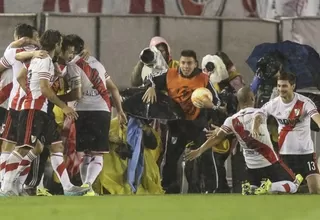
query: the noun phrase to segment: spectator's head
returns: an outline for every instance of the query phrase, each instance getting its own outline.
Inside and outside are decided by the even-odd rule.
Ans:
[[[54,51],[54,55],[58,57],[61,51],[62,41],[62,36],[60,32],[56,30],[53,30],[49,29],[51,30],[46,30],[43,34],[40,39],[40,43],[43,50],[45,50],[49,52]]]
[[[74,57],[75,51],[75,47],[71,38],[67,35],[68,36],[64,36],[63,39],[62,43],[61,52],[59,56],[63,61],[67,62],[71,61]]]
[[[296,77],[294,74],[283,71],[281,71],[277,79],[277,86],[280,97],[285,98],[291,98],[295,89],[296,83]]]
[[[184,76],[190,76],[193,72],[198,66],[197,56],[195,51],[191,50],[184,50],[181,52],[179,64],[181,72]]]
[[[216,55],[220,57],[225,65],[227,70],[229,71],[234,65],[230,58],[229,58],[227,54],[221,51],[217,52]]]
[[[238,102],[241,108],[252,107],[254,107],[255,99],[254,93],[251,91],[250,87],[246,86],[238,90],[237,95]]]
[[[24,24],[19,24],[15,27],[14,36],[14,40],[17,40],[23,37],[27,37],[31,39],[33,38],[34,34],[34,28],[30,25],[26,24],[22,23]]]
[[[166,62],[169,63],[169,62],[171,58],[170,52],[170,48],[167,42],[164,38],[157,36],[151,39],[149,47],[154,46],[161,52],[161,53]]]
[[[79,36],[74,34],[67,35],[68,39],[69,37],[72,43],[73,43],[74,47],[75,54],[79,54],[84,50],[84,46],[85,44],[83,39]]]

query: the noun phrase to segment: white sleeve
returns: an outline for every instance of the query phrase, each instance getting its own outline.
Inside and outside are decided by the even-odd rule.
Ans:
[[[33,71],[38,73],[39,75],[39,79],[45,79],[50,81],[51,77],[54,76],[54,67],[52,62],[51,59],[47,58],[42,59],[38,58],[37,57],[38,61],[37,64]]]
[[[111,78],[109,74],[106,72],[105,73],[105,79],[107,80]]]
[[[9,68],[13,65],[16,60],[15,58],[16,52],[16,48],[11,48],[7,49],[4,53],[4,55],[1,59],[1,64],[7,68]]]
[[[309,115],[311,117],[312,117],[316,114],[318,114],[318,111],[316,106],[312,100],[311,99],[307,99],[305,103],[304,108],[308,116]]]
[[[107,72],[104,66],[98,61],[96,61],[94,68],[99,72],[99,76],[100,75],[104,74],[105,76],[105,78],[106,80],[110,79],[110,76]]]
[[[69,63],[71,64],[68,64],[66,68],[65,67],[66,73],[65,77],[69,87],[71,88],[69,89],[75,89],[81,87],[81,73],[82,69],[80,67],[73,63]]]
[[[235,133],[233,131],[232,119],[233,118],[229,117],[224,121],[224,124],[219,128],[222,130],[227,134]]]
[[[265,116],[266,117],[270,116],[268,115],[273,115],[272,110],[273,109],[272,106],[272,101],[270,101],[266,103],[259,109],[258,108],[254,115],[261,114]]]

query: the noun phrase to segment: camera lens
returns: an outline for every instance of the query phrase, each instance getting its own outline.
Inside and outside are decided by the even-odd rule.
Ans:
[[[153,61],[155,57],[154,52],[149,49],[145,49],[147,50],[144,50],[140,58],[143,63],[147,64],[151,64]]]
[[[212,72],[215,68],[215,66],[213,62],[209,62],[205,65],[205,69],[206,68],[208,72]]]

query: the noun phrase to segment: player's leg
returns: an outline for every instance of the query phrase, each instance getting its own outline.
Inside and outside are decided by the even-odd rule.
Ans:
[[[82,183],[86,183],[85,182],[88,172],[88,167],[92,158],[92,156],[90,152],[88,152],[86,148],[87,143],[88,141],[90,145],[90,139],[89,134],[93,133],[89,131],[90,129],[87,124],[88,123],[87,120],[91,120],[87,118],[90,113],[91,112],[87,113],[80,111],[77,113],[79,114],[79,118],[75,121],[75,132],[76,146],[77,152],[82,152],[84,153],[80,165],[79,170],[80,168],[80,174]]]
[[[310,193],[315,194],[320,194],[320,180],[319,167],[318,169],[316,154],[315,153],[311,154],[298,156],[302,159],[299,162],[303,164],[301,164],[301,169],[303,169],[303,175],[305,175],[305,179],[306,179],[309,190]],[[298,161],[296,161],[297,162],[298,164]]]
[[[18,115],[19,114],[12,110],[8,110],[6,120],[3,132],[1,137],[2,141],[1,147],[0,166],[0,182],[3,182],[3,180],[5,172],[6,164],[7,160],[14,149],[16,145],[17,136],[16,135],[16,131],[18,124],[17,125],[18,117],[17,119]]]
[[[18,168],[20,163],[27,154],[30,149],[30,146],[33,147],[30,142],[31,141],[30,136],[33,124],[33,118],[34,116],[33,111],[23,111],[22,116],[18,116],[19,112],[11,110],[10,109],[11,121],[9,124],[7,132],[3,134],[8,140],[12,139],[11,143],[15,143],[15,141],[20,141],[19,145],[23,147],[17,148],[11,153],[6,162],[4,178],[3,177],[2,192],[13,192],[16,194],[18,193],[18,189],[12,184],[16,180],[18,173]],[[19,129],[20,131],[20,140],[19,137]],[[18,123],[21,127],[18,128]],[[36,139],[35,141],[34,145],[36,143]]]
[[[29,133],[24,133],[23,129],[26,127],[21,127],[19,124],[18,133],[21,133],[28,136],[23,138],[25,139],[23,140],[19,140],[24,143],[23,144],[31,142],[29,144],[34,146],[24,157],[22,161],[21,161],[19,165],[17,175],[18,173],[18,180],[19,190],[21,194],[23,190],[23,185],[25,182],[28,175],[29,174],[32,162],[37,159],[42,152],[44,147],[43,146],[43,142],[41,139],[44,128],[46,128],[46,122],[42,112],[37,110],[30,110],[29,115],[27,119],[28,122],[26,126],[30,125],[30,122],[32,122],[32,127]],[[20,121],[24,116],[21,110]],[[27,195],[27,192],[22,194]]]
[[[103,154],[108,152],[97,152],[99,151],[92,153],[92,158],[88,166],[87,170],[87,174],[83,184],[82,187],[90,187],[91,189],[86,195],[87,196],[95,196],[96,194],[92,189],[92,186],[95,181],[101,172],[103,167]]]
[[[24,188],[23,192],[25,192],[25,194],[32,195],[51,196],[51,194],[44,188],[37,188],[39,185],[43,176],[45,168],[45,166],[50,155],[50,151],[48,146],[44,146],[42,153],[31,163],[30,170],[29,174],[28,174],[26,179],[24,182]],[[21,173],[20,176],[22,175]]]
[[[4,140],[2,140],[1,148],[0,163],[0,183],[2,183],[4,177],[6,164],[7,160],[12,152],[16,144],[8,142]]]
[[[279,192],[284,193],[296,193],[299,187],[303,180],[303,178],[299,173],[295,176],[291,169],[285,164],[281,161],[279,161],[274,164],[268,167],[267,170],[267,178],[255,192],[255,194],[260,194],[275,193]]]
[[[80,175],[82,183],[85,183],[86,178],[88,173],[87,170],[88,172],[88,167],[90,163],[90,162],[92,159],[92,155],[89,153],[87,153],[85,152],[82,158],[82,160],[80,166],[79,165]]]
[[[242,184],[242,195],[253,195],[256,189],[260,186],[261,182],[263,179],[265,171],[265,168],[261,168],[253,169],[247,168],[246,171],[246,179]]]
[[[90,112],[78,111],[79,118],[75,121],[75,130],[76,148],[77,152],[83,152],[83,157],[79,169],[80,167],[80,173],[83,186],[87,186],[86,181],[88,174],[88,169],[91,161],[94,159],[92,153],[88,150],[90,149],[92,144],[93,144],[92,141],[95,137],[95,133],[97,129],[95,127],[96,122],[92,120],[94,120],[96,112]]]
[[[48,121],[46,134],[45,137],[46,142],[44,143],[47,145],[51,144],[50,150],[51,152],[51,162],[53,169],[57,176],[60,181],[64,191],[64,194],[70,196],[80,196],[84,194],[90,190],[90,188],[88,187],[78,187],[73,185],[70,180],[66,167],[63,154],[64,150],[64,147],[62,143],[60,135],[58,132],[57,127],[58,127],[55,122],[54,118],[50,118],[48,117],[47,121]]]
[[[9,153],[7,152],[3,152],[2,154],[2,148],[1,150],[2,142],[3,142],[1,138],[0,140],[0,187],[1,185],[1,184],[3,176],[5,169],[5,163],[8,157],[9,157]],[[1,137],[4,131],[6,119],[8,112],[5,108],[1,107],[0,108],[0,135]]]
[[[18,187],[20,194],[23,190],[23,186],[26,180],[31,169],[31,165],[33,161],[37,159],[42,152],[43,150],[43,145],[38,139],[37,142],[34,148],[28,151],[28,152],[23,158],[19,165],[17,170],[18,180]]]
[[[103,154],[109,153],[109,134],[111,115],[109,112],[103,111],[97,111],[95,112],[90,112],[80,113],[78,120],[83,115],[83,119],[79,121],[84,126],[91,129],[85,129],[86,134],[82,135],[87,135],[87,139],[79,142],[79,146],[77,143],[77,150],[79,149],[83,151],[88,150],[91,152],[92,157],[87,168],[86,177],[82,185],[86,187],[91,187],[101,172],[103,167]],[[76,130],[77,142],[81,137],[82,132],[78,133],[79,129],[79,123],[76,127],[77,131]],[[85,195],[89,196],[94,196],[95,192],[92,190]]]

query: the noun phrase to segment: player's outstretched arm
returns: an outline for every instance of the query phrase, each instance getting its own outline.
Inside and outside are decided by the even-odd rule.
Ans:
[[[36,41],[28,37],[23,37],[15,41],[10,44],[12,48],[18,48],[30,45],[34,45],[35,46],[40,47],[40,46],[39,42]]]
[[[49,80],[45,79],[40,79],[40,85],[41,93],[51,102],[62,109],[62,110],[66,116],[72,119],[76,119],[78,118],[78,114],[71,108],[68,106],[61,100],[60,100],[51,88],[49,82]]]
[[[15,59],[19,61],[24,62],[33,58],[40,58],[42,59],[48,56],[48,52],[43,50],[37,50],[35,51],[25,51],[18,53],[15,55]]]
[[[141,76],[142,70],[144,66],[144,64],[139,60],[135,67],[134,67],[133,71],[131,75],[131,85],[135,87],[138,87],[142,85],[143,83],[142,77]]]
[[[121,125],[123,125],[127,123],[127,119],[125,114],[122,108],[121,99],[121,97],[119,91],[117,87],[113,82],[110,77],[106,80],[106,86],[110,92],[112,96],[114,103],[116,109],[118,114],[118,118]]]
[[[185,160],[189,160],[191,161],[195,159],[201,155],[207,150],[212,148],[212,147],[216,146],[222,141],[226,138],[227,134],[221,129],[220,128],[216,135],[210,137],[202,146],[195,150],[193,150],[187,153],[185,158],[187,159]]]

